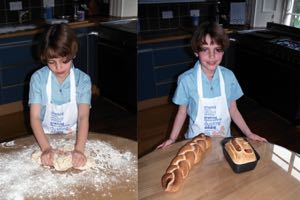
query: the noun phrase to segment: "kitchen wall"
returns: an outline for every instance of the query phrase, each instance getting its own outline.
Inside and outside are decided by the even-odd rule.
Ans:
[[[205,2],[198,2],[176,3],[161,3],[157,4],[149,3],[150,4],[143,3],[138,5],[138,14],[140,26],[140,30],[141,32],[157,30],[162,30],[173,29],[177,28],[181,26],[192,26],[191,10],[198,10],[200,15],[199,20],[200,23],[207,20],[215,20],[217,3],[214,1],[209,1]],[[163,15],[164,11],[168,11]]]
[[[22,10],[28,10],[30,14],[24,17],[25,21],[30,21],[40,19],[44,18],[43,17],[43,0],[22,0]],[[10,11],[10,6],[9,2],[13,2],[9,0],[1,0],[0,3],[0,25],[10,24],[14,24],[19,22],[18,19],[18,12],[20,11],[16,10]],[[55,0],[54,15],[73,15],[73,1],[71,0]]]
[[[19,2],[22,2],[22,10],[28,10],[30,14],[24,16],[25,23],[40,20],[38,19],[43,19],[44,15],[43,0],[19,0]],[[9,0],[0,0],[0,25],[6,25],[19,23],[19,10],[10,10],[10,2],[16,2],[16,0],[13,1]],[[109,0],[77,0],[79,5],[85,5],[90,9],[86,13],[86,15],[98,15],[105,16],[109,15]],[[54,1],[54,6],[53,13],[54,17],[58,17],[63,15],[72,17],[74,13],[74,4],[75,0],[46,0],[49,2]],[[83,10],[82,6],[79,8]]]

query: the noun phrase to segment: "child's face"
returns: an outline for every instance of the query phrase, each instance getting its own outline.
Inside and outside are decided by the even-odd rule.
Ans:
[[[201,50],[197,53],[195,53],[199,58],[201,64],[204,70],[204,71],[213,72],[214,72],[217,66],[221,63],[224,52],[221,46],[217,44],[211,39],[210,35],[206,35],[205,39],[206,43],[207,44],[203,44]]]
[[[63,81],[68,75],[70,71],[72,64],[72,60],[70,60],[66,57],[60,57],[56,58],[50,58],[47,62],[48,66],[50,69],[55,75],[58,79]]]

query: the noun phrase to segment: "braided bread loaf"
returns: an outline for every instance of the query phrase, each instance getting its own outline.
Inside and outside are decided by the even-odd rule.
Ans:
[[[179,190],[184,180],[193,166],[194,165],[200,162],[205,152],[211,145],[211,138],[201,133],[183,146],[179,150],[177,154],[171,162],[161,180],[162,186],[165,191],[170,192],[175,192]]]

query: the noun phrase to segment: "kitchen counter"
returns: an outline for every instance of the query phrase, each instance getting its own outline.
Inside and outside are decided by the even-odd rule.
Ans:
[[[5,200],[14,199],[39,199],[66,200],[70,199],[74,200],[78,199],[83,200],[104,199],[111,200],[118,199],[131,200],[137,198],[137,142],[124,138],[104,133],[94,133],[90,132],[88,136],[88,140],[86,144],[86,150],[90,153],[90,157],[95,160],[95,166],[88,170],[83,171],[72,169],[61,172],[41,166],[31,160],[31,154],[39,148],[34,136],[21,138],[0,144],[0,189],[1,199]],[[71,147],[75,144],[76,134],[51,134],[47,136],[53,148],[61,148],[67,146]]]
[[[260,156],[260,158],[255,169],[244,173],[234,173],[229,164],[224,157],[220,142],[222,138],[212,138],[212,146],[205,154],[202,161],[193,167],[184,182],[180,190],[175,193],[168,193],[163,190],[161,184],[161,178],[165,172],[170,162],[174,157],[181,146],[185,144],[187,140],[176,143],[165,149],[156,150],[146,155],[139,159],[139,182],[138,187],[139,195],[139,199],[161,199],[165,200],[170,199],[187,199],[191,200],[196,199],[216,200],[225,199],[255,199],[259,200],[266,199],[271,199],[292,200],[300,196],[300,169],[299,165],[300,159],[299,155],[280,146],[269,143],[264,143],[250,142]]]
[[[149,44],[171,41],[176,40],[187,39],[191,39],[193,33],[195,29],[196,28],[188,27],[180,27],[176,29],[160,30],[159,30],[144,32],[140,32],[138,36],[138,44]],[[232,29],[226,28],[225,30],[227,34],[233,33],[237,31],[237,29]]]
[[[102,22],[117,21],[115,20],[126,19],[128,18],[114,17],[88,17],[90,18],[86,18],[86,20],[82,21],[74,21],[70,20],[68,24],[71,28],[75,29],[80,28],[97,26]],[[10,38],[19,36],[34,35],[38,33],[40,33],[44,31],[44,28],[47,24],[43,21],[37,21],[31,24],[38,26],[37,27],[36,29],[20,31],[7,33],[0,34],[0,39],[3,38]]]
[[[160,30],[147,32],[143,32],[139,33],[138,38],[138,44],[144,44],[157,43],[169,41],[185,39],[189,39],[192,37],[192,33],[182,29],[178,28],[179,29],[164,30]]]

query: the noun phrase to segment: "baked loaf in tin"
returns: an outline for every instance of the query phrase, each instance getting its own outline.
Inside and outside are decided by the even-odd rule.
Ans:
[[[237,138],[231,138],[225,145],[225,149],[229,155],[231,159],[234,163],[239,165],[248,163],[253,162],[255,162],[257,159],[255,153],[253,149],[246,139],[242,138],[243,137],[239,137]]]

